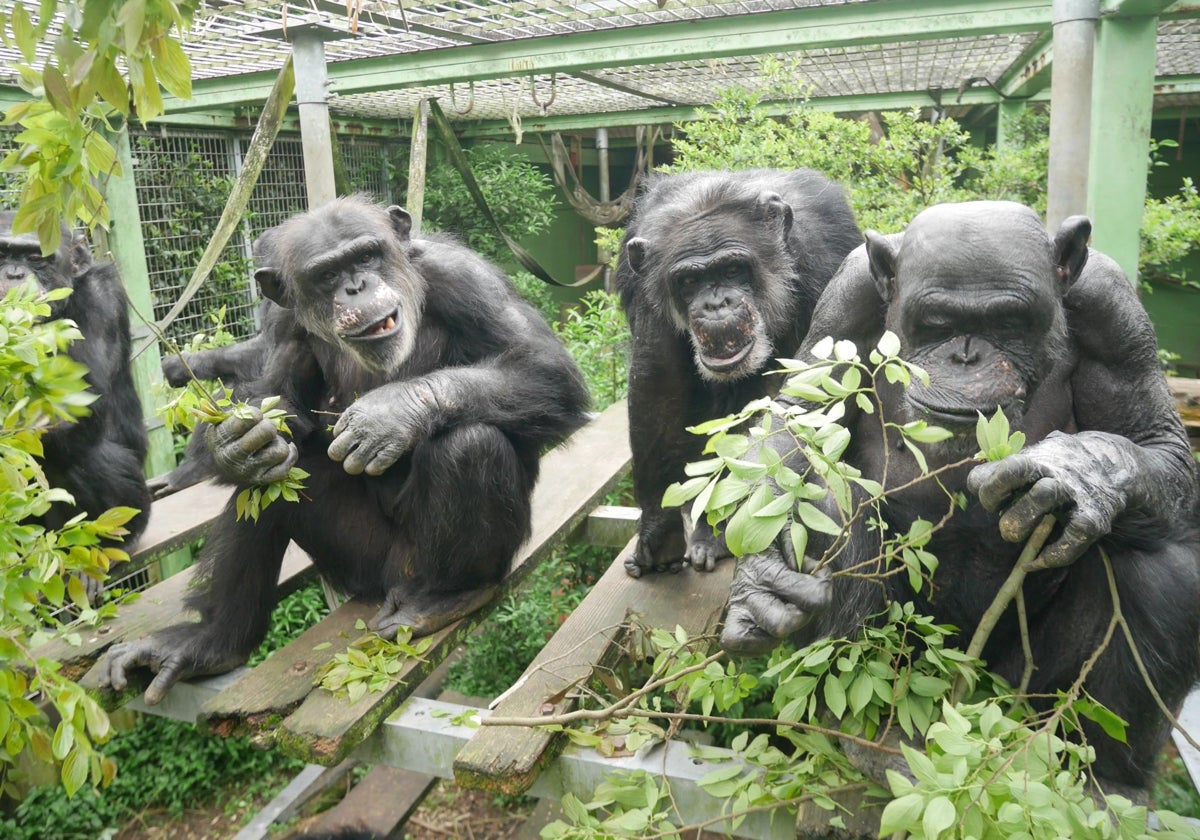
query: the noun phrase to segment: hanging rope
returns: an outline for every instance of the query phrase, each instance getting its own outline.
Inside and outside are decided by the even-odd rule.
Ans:
[[[538,139],[551,165],[554,181],[562,191],[566,200],[578,213],[595,226],[614,227],[625,221],[632,211],[634,198],[639,184],[650,168],[654,146],[662,131],[656,126],[650,127],[638,126],[636,130],[637,155],[628,188],[613,200],[601,201],[592,196],[583,185],[570,161],[569,153],[560,134],[556,132],[551,135],[551,145],[549,149],[540,135]]]

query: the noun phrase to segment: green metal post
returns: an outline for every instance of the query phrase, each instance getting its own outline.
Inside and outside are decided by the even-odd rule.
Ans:
[[[145,319],[153,320],[153,306],[139,212],[128,131],[124,129],[111,139],[116,147],[122,174],[108,178],[104,191],[112,222],[107,237],[107,248],[118,269],[130,303],[131,328],[135,347],[152,334]],[[164,473],[176,466],[171,434],[155,411],[156,401],[161,394],[162,377],[158,344],[152,343],[133,362],[133,374],[150,438],[150,445],[144,468],[148,477]],[[161,567],[163,577],[170,576],[191,564],[191,552],[185,549],[162,558]]]
[[[1093,246],[1116,260],[1132,281],[1136,280],[1139,248],[1139,236],[1146,192],[1156,52],[1157,17],[1152,16],[1138,17],[1102,17],[1098,26],[1095,53],[1088,206],[1087,212],[1093,223]]]
[[[997,125],[996,146],[1002,148],[1012,144],[1013,140],[1010,127],[1023,113],[1025,109],[1025,102],[1021,100],[1004,100],[997,104]]]

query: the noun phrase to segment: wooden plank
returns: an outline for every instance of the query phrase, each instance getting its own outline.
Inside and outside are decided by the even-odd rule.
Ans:
[[[129,554],[135,565],[141,566],[163,555],[189,544],[204,534],[210,524],[220,513],[233,491],[233,487],[208,481],[184,489],[154,502],[146,529]]]
[[[251,735],[259,731],[273,729],[302,702],[313,688],[315,673],[338,653],[342,652],[365,632],[354,627],[358,621],[367,621],[378,610],[376,606],[353,600],[345,603],[252,669],[209,701],[202,707],[198,720],[200,727],[220,736]]]
[[[283,752],[308,762],[329,765],[340,762],[369,735],[458,644],[463,643],[496,604],[503,600],[557,544],[583,522],[588,512],[618,481],[627,469],[630,460],[627,427],[627,410],[623,402],[614,405],[542,459],[541,475],[534,491],[532,536],[517,554],[508,575],[493,600],[476,613],[432,634],[432,643],[423,659],[408,662],[397,675],[399,682],[384,692],[367,694],[354,703],[324,690],[314,690],[275,733]]]
[[[322,814],[319,819],[304,826],[304,835],[327,837],[360,837],[383,838],[391,837],[396,829],[405,822],[437,780],[436,777],[387,766],[376,766],[336,805]]]
[[[610,566],[581,604],[575,609],[514,686],[494,705],[496,717],[526,717],[567,712],[575,705],[569,689],[588,679],[596,666],[603,663],[620,641],[626,620],[634,614],[648,626],[672,628],[678,625],[694,636],[714,629],[727,599],[734,563],[721,563],[711,574],[691,571],[631,578],[624,569],[624,560],[634,550],[632,541]],[[514,795],[526,792],[562,746],[561,734],[527,727],[482,726],[454,761],[454,777],[461,787]]]
[[[182,600],[194,576],[194,566],[148,589],[133,603],[119,607],[115,618],[81,634],[82,640],[80,646],[72,646],[59,638],[39,647],[34,654],[62,663],[63,673],[74,679],[79,679],[84,686],[96,690],[108,708],[116,708],[146,688],[150,675],[139,671],[129,687],[123,693],[99,692],[98,675],[93,666],[110,646],[119,641],[141,637],[181,621],[183,615]],[[313,571],[308,556],[292,543],[286,553],[279,580],[281,594],[294,590]]]

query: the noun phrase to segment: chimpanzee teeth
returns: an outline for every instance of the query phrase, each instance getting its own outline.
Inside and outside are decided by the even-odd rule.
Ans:
[[[388,316],[385,321],[384,326],[384,331],[389,331],[395,328],[396,324],[395,320],[392,316]]]

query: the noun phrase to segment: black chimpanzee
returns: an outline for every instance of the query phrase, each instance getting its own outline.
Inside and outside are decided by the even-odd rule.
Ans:
[[[411,218],[399,207],[384,209],[352,196],[292,218],[276,229],[279,259],[255,272],[262,290],[288,314],[289,330],[274,329],[263,375],[253,389],[258,397],[278,394],[293,413],[291,442],[261,417],[227,420],[209,432],[214,462],[221,478],[243,487],[281,478],[294,463],[311,473],[300,503],[275,503],[255,522],[237,520],[232,501],[212,529],[201,560],[208,583],[188,598],[202,620],[173,626],[145,639],[115,645],[101,666],[103,683],[121,689],[135,667],[158,672],[145,694],[152,704],[179,678],[223,672],[243,662],[265,633],[284,549],[291,538],[307,551],[330,582],[350,594],[384,601],[370,626],[384,634],[408,624],[419,634],[431,632],[480,606],[491,596],[530,527],[530,497],[543,447],[558,442],[584,422],[588,396],[577,368],[547,324],[519,298],[501,272],[464,247],[442,239],[410,239]]]
[[[1,212],[0,217],[0,295],[31,279],[40,291],[67,287],[73,290],[69,297],[51,304],[51,318],[74,320],[83,337],[70,346],[68,355],[88,368],[86,380],[98,399],[90,405],[90,414],[75,422],[57,424],[43,436],[43,467],[50,485],[69,490],[76,504],[56,503],[44,519],[49,527],[59,527],[82,510],[92,518],[115,506],[129,506],[141,512],[126,524],[125,546],[131,544],[145,528],[151,501],[142,470],[148,444],[141,403],[135,390],[130,363],[131,341],[127,298],[112,263],[93,263],[88,240],[63,229],[61,246],[54,254],[43,258],[36,234],[13,234],[14,212]],[[99,583],[85,578],[89,594],[95,596],[101,588]]]
[[[863,240],[841,188],[813,170],[764,170],[700,172],[655,177],[639,199],[626,233],[616,277],[632,336],[628,406],[636,500],[641,509],[637,550],[625,565],[631,575],[678,569],[686,562],[705,572],[729,552],[707,525],[697,527],[688,541],[679,512],[661,508],[664,490],[683,476],[683,464],[699,459],[703,443],[685,427],[731,412],[777,388],[779,378],[762,376],[774,357],[793,354],[806,333],[816,300],[844,257]]]
[[[1197,532],[1197,476],[1186,435],[1158,364],[1154,331],[1124,274],[1112,260],[1086,247],[1092,225],[1085,217],[1070,217],[1050,240],[1033,210],[1007,201],[938,205],[919,214],[902,235],[882,236],[868,232],[866,246],[849,257],[818,305],[802,354],[826,334],[854,341],[865,355],[887,329],[900,337],[902,357],[926,369],[930,382],[907,389],[877,381],[884,415],[898,424],[922,418],[954,432],[952,439],[926,448],[930,470],[970,457],[978,449],[974,433],[978,412],[990,417],[1000,407],[1031,444],[1015,457],[942,474],[941,483],[951,492],[969,491],[967,509],[956,512],[928,546],[940,561],[931,586],[914,595],[904,574],[888,576],[886,591],[860,577],[803,575],[781,549],[739,559],[721,643],[734,651],[757,651],[813,622],[807,631],[849,636],[888,599],[905,600],[969,636],[1010,571],[1034,526],[1048,513],[1059,520],[1023,586],[1034,665],[1030,693],[1045,696],[1070,686],[1104,637],[1114,611],[1102,551],[1111,559],[1121,606],[1151,680],[1168,707],[1176,710],[1200,673],[1200,536]],[[1119,632],[1087,676],[1084,690],[1129,722],[1127,746],[1087,724],[1087,736],[1098,752],[1094,769],[1102,790],[1143,796],[1169,728]],[[895,439],[881,440],[879,419],[850,409],[845,422],[854,435],[844,459],[878,481],[887,458],[887,487],[898,488],[920,473],[910,454]],[[884,514],[893,532],[903,533],[918,516],[936,522],[947,510],[946,492],[928,481],[888,499]],[[1026,664],[1012,608],[983,651],[990,668],[1016,684]],[[877,555],[879,531],[853,532],[840,566]],[[826,547],[814,533],[806,565]]]

